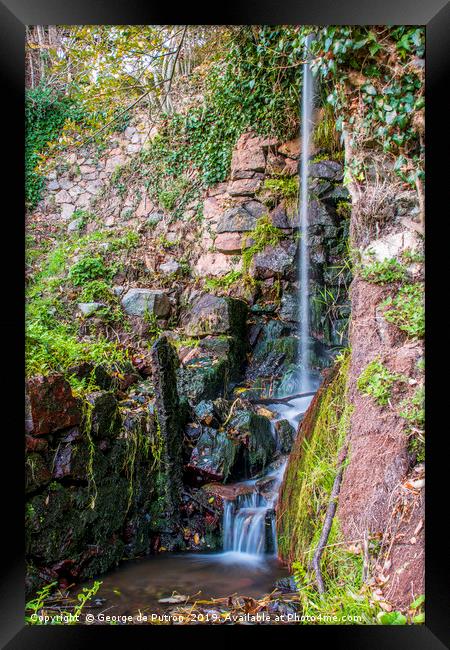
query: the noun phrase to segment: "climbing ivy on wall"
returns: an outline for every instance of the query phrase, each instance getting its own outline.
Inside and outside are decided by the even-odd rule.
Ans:
[[[229,172],[232,150],[240,134],[249,128],[263,135],[276,135],[281,138],[293,137],[298,131],[298,107],[301,79],[300,67],[282,67],[289,61],[289,34],[295,32],[294,28],[272,27],[262,27],[255,30],[243,29],[237,34],[231,34],[228,50],[224,58],[211,66],[206,77],[203,104],[192,108],[186,113],[177,113],[165,121],[161,130],[149,150],[149,157],[163,159],[167,175],[178,175],[192,165],[199,170],[203,184],[208,185],[225,180]]]
[[[82,121],[84,114],[80,107],[67,96],[60,93],[55,93],[50,86],[41,85],[26,92],[25,105],[25,193],[27,207],[31,208],[35,207],[41,197],[44,181],[42,176],[36,168],[41,159],[41,155],[49,142],[56,140],[67,120]]]
[[[359,144],[377,148],[393,157],[395,171],[403,180],[412,185],[424,177],[424,113],[423,59],[425,47],[424,29],[416,26],[379,27],[343,26],[328,26],[317,31],[311,47],[313,73],[321,78],[328,91],[327,102],[333,107],[336,115],[336,128],[342,132],[345,124]]]

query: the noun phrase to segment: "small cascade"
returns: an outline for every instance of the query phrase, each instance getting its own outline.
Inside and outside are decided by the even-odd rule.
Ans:
[[[279,490],[286,465],[286,460],[277,469],[267,473],[258,480],[248,481],[244,485],[251,487],[251,491],[238,496],[233,500],[224,500],[223,533],[223,549],[225,553],[242,554],[242,560],[246,557],[258,558],[267,553],[277,555],[277,549],[275,523],[275,509]]]

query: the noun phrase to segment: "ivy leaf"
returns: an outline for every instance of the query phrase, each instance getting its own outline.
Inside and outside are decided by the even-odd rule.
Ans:
[[[377,617],[381,624],[386,625],[405,625],[407,622],[407,618],[402,613],[397,611],[391,612],[381,612]]]
[[[366,38],[356,42],[353,46],[354,49],[359,49],[364,46],[367,42],[367,40]]]
[[[397,116],[397,112],[394,110],[390,110],[392,111],[387,111],[385,116],[385,120],[387,124],[392,124],[395,120]]]
[[[410,608],[411,609],[416,609],[420,607],[425,601],[425,594],[424,596],[423,594],[419,596],[411,603]]]
[[[364,86],[364,90],[368,95],[372,95],[373,96],[377,94],[377,92],[375,88],[372,84],[367,84],[369,85]]]

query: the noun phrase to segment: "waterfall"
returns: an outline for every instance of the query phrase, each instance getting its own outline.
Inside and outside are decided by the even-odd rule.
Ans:
[[[263,477],[264,481],[271,481],[268,494],[263,494],[260,482],[255,480],[242,483],[242,485],[251,488],[249,492],[239,495],[233,500],[224,500],[223,531],[223,549],[224,553],[240,554],[242,559],[257,559],[268,553],[276,555],[277,551],[275,521],[275,508],[281,483],[283,478],[286,462],[283,462],[277,469],[269,472]]]
[[[301,154],[299,162],[299,175],[300,179],[299,198],[299,216],[300,236],[298,274],[299,298],[299,328],[298,332],[300,341],[299,352],[300,376],[300,390],[305,392],[311,390],[310,377],[309,312],[309,262],[308,239],[308,211],[309,207],[308,194],[308,174],[311,134],[312,109],[313,105],[313,78],[308,60],[310,44],[312,39],[312,33],[307,38],[304,53],[302,100],[301,123]]]
[[[241,560],[254,561],[269,553],[277,555],[275,512],[279,491],[287,462],[286,459],[274,473],[265,475],[264,479],[273,478],[268,494],[262,494],[258,487],[259,481],[248,481],[241,485],[246,487],[245,493],[238,496],[233,500],[224,500],[223,531],[223,557],[238,556]],[[298,330],[299,344],[298,365],[300,369],[300,392],[307,392],[317,388],[310,366],[309,323],[309,278],[308,217],[309,204],[308,195],[308,173],[312,124],[313,100],[313,82],[312,73],[308,61],[310,45],[313,38],[311,33],[306,40],[304,54],[301,123],[301,154],[299,160],[299,175],[300,179],[298,212],[300,233],[298,274],[299,306]],[[287,418],[297,428],[299,417],[305,412],[311,398],[298,398],[288,406],[272,405],[271,408],[278,413],[280,418]]]

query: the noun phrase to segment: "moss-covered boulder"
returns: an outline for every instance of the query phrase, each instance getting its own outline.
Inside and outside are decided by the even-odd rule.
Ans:
[[[286,419],[282,419],[275,423],[275,428],[277,439],[277,445],[279,450],[282,454],[286,454],[290,453],[295,438],[296,432],[293,426]]]
[[[180,401],[177,386],[176,370],[178,365],[178,358],[174,348],[164,336],[158,339],[152,347],[151,352],[153,367],[153,380],[156,399],[155,410],[157,432],[155,444],[155,451],[157,468],[156,483],[156,500],[152,507],[152,519],[150,523],[152,530],[160,534],[161,543],[164,547],[171,549],[183,547],[180,519],[180,508],[182,488],[182,445],[184,421],[184,410],[180,406]]]
[[[198,483],[206,483],[212,481],[221,481],[226,480],[233,474],[239,459],[242,453],[242,449],[240,441],[232,439],[226,431],[219,431],[210,427],[202,427],[202,432],[192,452],[191,457],[187,466],[187,471],[195,476]]]
[[[96,391],[86,396],[87,404],[85,422],[84,424],[90,435],[97,438],[113,437],[117,432],[119,426],[120,428],[120,419],[117,402],[112,392],[106,391]]]
[[[247,348],[247,340],[244,322],[243,327],[236,329],[236,336],[219,336],[215,337],[209,336],[192,345],[192,355],[189,361],[185,362],[177,371],[178,390],[180,395],[187,397],[193,406],[204,400],[212,400],[225,397],[232,383],[240,378],[240,372],[244,361]]]
[[[244,446],[244,458],[245,470],[248,476],[254,476],[264,469],[273,459],[273,456],[276,450],[276,443],[272,431],[272,426],[270,421],[267,417],[255,413],[249,410],[244,410],[238,412],[229,423],[228,430],[234,440],[240,440]]]
[[[314,551],[314,542],[320,536],[338,461],[338,453],[345,439],[350,411],[346,394],[348,363],[348,356],[344,361],[335,365],[328,373],[322,385],[313,399],[301,423],[285,473],[279,496],[277,511],[277,534],[279,555],[291,568],[294,561],[300,561],[304,566],[308,565]]]

